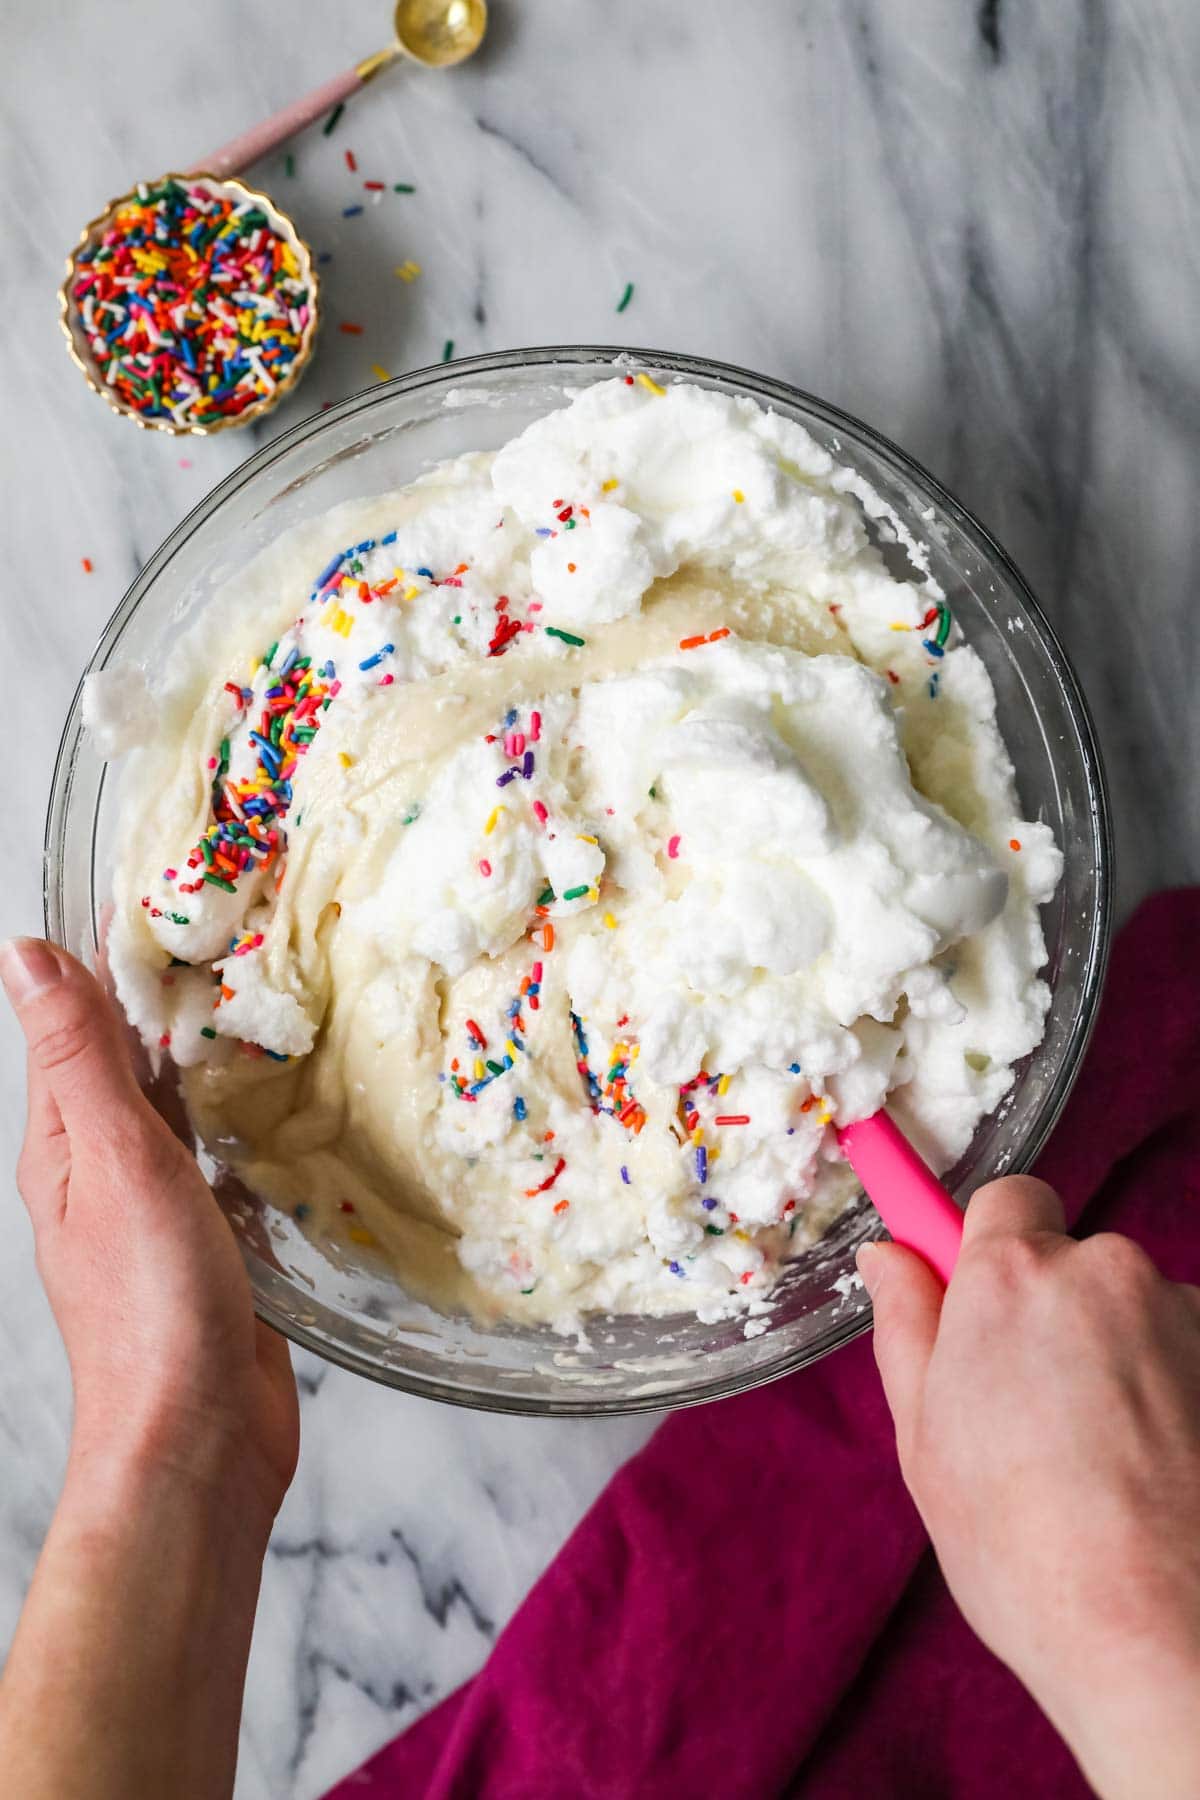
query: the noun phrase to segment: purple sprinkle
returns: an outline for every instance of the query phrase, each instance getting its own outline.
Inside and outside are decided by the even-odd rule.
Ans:
[[[711,1212],[716,1209],[719,1203],[717,1199],[713,1197],[705,1197],[701,1199],[701,1204],[704,1210]]]
[[[787,1128],[787,1135],[790,1136],[795,1134],[795,1128]]]
[[[526,750],[522,762],[521,773],[523,778],[528,781],[531,778],[534,771],[534,753],[530,750]]]
[[[551,528],[536,528],[536,535],[543,538],[548,538],[554,535]]]
[[[496,779],[496,786],[502,788],[517,777],[518,771],[516,767],[511,767]]]
[[[696,1148],[695,1157],[696,1174],[701,1185],[707,1181],[707,1170],[708,1158],[706,1148],[701,1145]]]
[[[669,1264],[670,1272],[681,1277],[685,1274],[681,1265],[677,1261],[673,1261]]]
[[[621,1177],[624,1184],[630,1185],[630,1178],[628,1170],[626,1166],[622,1165],[620,1169]]]

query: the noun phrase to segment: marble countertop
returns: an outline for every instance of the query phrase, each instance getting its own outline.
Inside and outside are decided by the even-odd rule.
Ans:
[[[62,257],[85,220],[133,178],[186,162],[383,41],[387,7],[361,0],[301,12],[279,0],[248,7],[115,0],[100,13],[50,1],[12,23],[1,113],[8,177],[0,194],[6,334],[0,352],[7,541],[0,629],[10,729],[24,748],[10,785],[0,932],[39,929],[42,817],[59,730],[82,663],[121,592],[173,524],[267,435],[388,371],[516,344],[621,341],[709,354],[787,378],[860,415],[913,452],[989,524],[1026,572],[1076,662],[1099,725],[1116,807],[1121,911],[1150,889],[1199,876],[1195,477],[1200,436],[1200,157],[1191,114],[1200,61],[1200,13],[1185,0],[1070,0],[1036,9],[997,0],[762,0],[752,9],[699,1],[497,0],[487,53],[457,73],[391,72],[351,104],[332,136],[313,131],[254,170],[321,253],[329,317],[363,324],[361,337],[328,329],[302,391],[263,427],[202,442],[140,434],[107,413],[68,363],[54,313]],[[612,1469],[645,1438],[647,1422],[542,1423],[473,1415],[406,1399],[302,1358],[304,1456],[269,1557],[246,1701],[238,1800],[307,1800],[466,1676]],[[20,1048],[8,1019],[0,1020],[0,1202],[7,1250],[0,1266],[0,1642],[8,1640],[56,1494],[69,1414],[65,1370],[12,1179],[23,1114]],[[363,178],[415,186],[371,204]],[[391,274],[407,258],[423,271],[410,285]]]

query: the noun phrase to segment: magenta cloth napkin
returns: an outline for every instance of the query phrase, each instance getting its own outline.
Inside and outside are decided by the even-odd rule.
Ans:
[[[792,1794],[824,1800],[944,1800],[1089,1794],[1064,1746],[1011,1675],[975,1639],[951,1601],[897,1469],[892,1432],[866,1337],[810,1369],[742,1397],[676,1414],[612,1481],[499,1638],[485,1669],[334,1789],[330,1800],[758,1800]],[[1163,894],[1146,903],[1118,939],[1096,1035],[1072,1099],[1039,1166],[1086,1230],[1119,1229],[1140,1241],[1173,1279],[1200,1278],[1200,889]]]

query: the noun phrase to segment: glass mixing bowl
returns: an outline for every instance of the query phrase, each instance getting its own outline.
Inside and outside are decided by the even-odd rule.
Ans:
[[[837,459],[856,468],[930,549],[931,567],[994,682],[1003,733],[1014,760],[1025,814],[1046,819],[1065,852],[1064,880],[1043,914],[1052,1000],[1042,1043],[1019,1067],[1005,1104],[980,1123],[968,1151],[946,1178],[961,1202],[983,1178],[1029,1167],[1063,1107],[1088,1038],[1100,989],[1108,939],[1110,841],[1102,772],[1088,712],[1067,659],[1021,576],[981,526],[918,465],[858,421],[784,384],[725,365],[656,352],[573,347],[514,351],[423,370],[370,390],[298,425],[256,453],[194,509],[153,556],[118,607],[87,668],[95,671],[119,659],[148,665],[231,575],[281,532],[341,501],[397,488],[439,459],[500,445],[574,389],[611,377],[615,361],[728,394],[746,395],[800,423]],[[656,1409],[724,1396],[798,1368],[851,1340],[870,1322],[869,1305],[849,1277],[857,1244],[882,1232],[877,1216],[863,1197],[790,1267],[762,1335],[747,1339],[740,1320],[705,1326],[693,1319],[597,1318],[576,1343],[538,1327],[481,1325],[420,1306],[364,1252],[315,1248],[291,1218],[256,1200],[208,1162],[205,1167],[240,1239],[260,1316],[300,1344],[350,1369],[416,1394],[495,1410],[564,1415]],[[45,907],[48,935],[94,966],[106,900],[119,784],[83,733],[78,692],[66,723],[54,776],[46,830]],[[890,563],[901,553],[881,542]]]

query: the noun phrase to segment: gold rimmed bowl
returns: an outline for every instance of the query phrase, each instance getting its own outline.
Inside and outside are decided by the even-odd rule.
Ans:
[[[67,262],[65,278],[59,292],[59,317],[72,360],[113,411],[141,427],[178,436],[203,436],[258,420],[274,409],[297,384],[310,361],[320,318],[319,287],[312,252],[290,219],[269,197],[234,177],[169,173],[156,182],[141,184],[108,204],[84,229]],[[211,392],[208,384],[215,371],[193,347],[186,391],[169,405],[160,375],[139,364],[136,383],[128,383],[103,366],[103,350],[112,315],[99,320],[79,286],[108,236],[120,227],[121,217],[172,183],[248,210],[238,215],[280,242],[287,279],[296,285],[288,325],[290,356],[273,372],[261,347],[271,333],[265,321],[253,317],[253,308],[240,307],[241,324],[229,326],[225,339],[244,360],[240,379],[252,378],[254,397],[238,410],[222,410],[219,395],[230,400],[238,391],[224,380]],[[153,274],[156,256],[161,259],[161,246],[138,243],[143,274]],[[154,346],[150,336],[142,354],[152,365]],[[129,288],[135,309],[144,296]],[[190,343],[185,327],[173,335]],[[157,322],[150,320],[150,333],[160,330]]]

